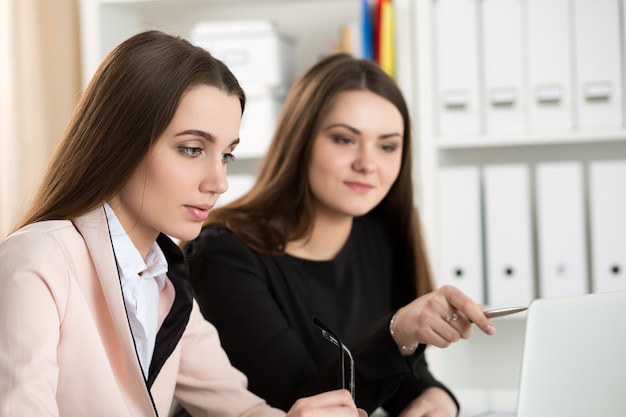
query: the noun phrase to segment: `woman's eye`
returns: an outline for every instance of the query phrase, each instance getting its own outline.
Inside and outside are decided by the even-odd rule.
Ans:
[[[344,136],[334,135],[331,137],[333,141],[334,142],[338,144],[348,144],[352,143],[352,142],[351,138]]]
[[[235,161],[236,158],[234,154],[230,153],[226,153],[222,154],[222,161],[226,164]]]
[[[398,145],[394,144],[386,144],[381,146],[382,150],[389,153],[394,152],[398,147]]]
[[[200,155],[202,152],[202,148],[181,146],[180,148],[179,146],[179,151],[185,155],[193,157]]]

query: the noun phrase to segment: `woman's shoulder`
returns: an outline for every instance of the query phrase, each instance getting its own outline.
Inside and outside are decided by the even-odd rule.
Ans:
[[[0,263],[4,272],[16,271],[25,268],[49,272],[58,267],[62,269],[74,254],[86,252],[85,242],[70,220],[52,220],[34,223],[18,230],[8,236],[0,245]]]
[[[233,232],[224,225],[220,224],[212,224],[203,227],[197,239],[194,240],[203,239],[227,239],[234,236]]]
[[[10,245],[21,246],[30,250],[39,247],[43,247],[51,245],[60,245],[64,246],[73,244],[75,242],[82,242],[80,235],[70,220],[49,220],[30,224],[21,228],[7,236],[1,243],[2,246]]]
[[[183,252],[188,259],[194,259],[200,256],[205,256],[208,252],[215,253],[232,253],[239,254],[250,250],[239,237],[238,237],[229,229],[223,225],[209,225],[202,228],[198,237],[193,240],[186,243],[183,247]]]

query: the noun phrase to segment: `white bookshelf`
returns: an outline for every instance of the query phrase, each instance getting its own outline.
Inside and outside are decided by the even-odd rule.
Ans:
[[[441,0],[425,0],[412,3],[412,28],[411,61],[413,65],[413,114],[418,145],[416,152],[419,203],[433,265],[437,266],[439,242],[436,229],[438,210],[437,170],[441,167],[511,163],[527,163],[532,171],[538,163],[558,161],[576,161],[581,162],[587,175],[591,160],[626,159],[626,129],[622,120],[621,125],[608,128],[581,128],[576,126],[569,130],[533,131],[528,128],[515,132],[497,134],[479,133],[460,135],[441,135],[437,123],[437,69],[435,63],[435,4]],[[431,368],[458,396],[462,403],[462,416],[472,416],[488,411],[515,411],[525,328],[525,314],[495,319],[497,334],[490,337],[484,335],[476,328],[470,340],[460,342],[447,349],[428,348],[427,355]],[[464,3],[478,4],[481,8],[486,1],[470,0]],[[527,13],[527,0],[520,0],[523,13]],[[625,4],[617,0],[622,12]],[[532,250],[537,254],[536,239]],[[535,285],[538,280],[535,267]],[[621,73],[626,74],[622,63]],[[584,183],[586,194],[588,184]],[[622,27],[622,39],[625,31]]]

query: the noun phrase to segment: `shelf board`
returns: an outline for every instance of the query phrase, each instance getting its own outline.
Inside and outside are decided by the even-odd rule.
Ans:
[[[559,132],[528,134],[476,135],[458,136],[450,136],[435,138],[434,143],[438,150],[447,150],[477,148],[509,147],[516,146],[533,146],[571,144],[609,142],[626,142],[626,129],[622,130],[597,130],[585,132]]]

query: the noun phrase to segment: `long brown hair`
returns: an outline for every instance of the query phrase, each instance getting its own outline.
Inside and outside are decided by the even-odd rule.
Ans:
[[[147,31],[129,38],[108,54],[86,89],[51,159],[42,181],[29,207],[17,225],[16,229],[33,222],[54,219],[71,219],[87,212],[112,197],[125,185],[145,156],[170,123],[182,97],[190,88],[199,85],[213,86],[240,99],[242,113],[245,106],[245,95],[236,79],[226,66],[202,48],[194,46],[184,39],[157,31]]]
[[[327,56],[309,69],[294,85],[285,99],[272,142],[260,168],[257,180],[250,192],[226,206],[213,210],[205,225],[218,224],[225,225],[251,247],[262,252],[278,254],[284,252],[286,243],[306,236],[311,232],[314,213],[307,172],[313,143],[321,123],[339,94],[346,91],[363,90],[370,91],[390,101],[401,113],[404,123],[403,153],[399,176],[386,196],[373,211],[385,224],[403,253],[399,254],[404,261],[407,273],[416,277],[416,288],[418,295],[433,290],[431,274],[423,241],[419,218],[413,199],[411,129],[409,112],[402,94],[394,80],[372,61],[356,59],[346,54],[338,53]]]

